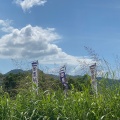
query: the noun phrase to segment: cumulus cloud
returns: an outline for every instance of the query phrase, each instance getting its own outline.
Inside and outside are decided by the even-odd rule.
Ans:
[[[69,74],[74,74],[75,72],[71,69],[74,68],[76,66],[85,65],[84,62],[88,64],[87,65],[91,64],[93,61],[90,59],[86,57],[87,58],[73,56],[66,53],[59,47],[54,43],[60,39],[61,39],[61,36],[57,33],[56,32],[54,28],[43,28],[38,26],[34,26],[28,25],[20,29],[14,28],[8,24],[8,22],[1,20],[0,21],[1,29],[6,28],[7,31],[9,27],[10,28],[13,28],[8,32],[10,33],[6,33],[4,30],[5,34],[0,39],[0,58],[4,58],[9,59],[13,58],[14,59],[27,59],[30,61],[37,59],[38,59],[41,64],[53,64],[55,63],[59,65],[66,64],[69,66]],[[74,70],[81,71],[79,70],[83,67],[78,67]],[[78,61],[79,59],[79,63]]]
[[[53,42],[61,37],[54,31],[56,30],[52,29],[48,29],[50,28],[44,29],[42,28],[37,26],[35,27],[30,26],[32,25],[27,25],[27,26],[19,30],[20,29],[14,29],[11,33],[7,34],[2,37],[1,36],[0,43],[0,53],[1,57],[17,57],[21,58],[23,57],[32,58],[45,57],[43,56],[55,55],[59,53],[60,51],[63,55],[61,48],[60,48],[51,42]]]
[[[29,9],[33,7],[34,6],[39,6],[43,5],[48,1],[46,0],[16,0],[16,4],[20,5],[24,11]]]

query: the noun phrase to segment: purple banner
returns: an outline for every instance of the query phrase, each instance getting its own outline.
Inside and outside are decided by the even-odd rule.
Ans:
[[[66,87],[64,88],[68,88],[68,87],[66,79],[66,73],[65,75],[66,67],[64,66],[60,68],[60,73],[59,71],[61,83]]]

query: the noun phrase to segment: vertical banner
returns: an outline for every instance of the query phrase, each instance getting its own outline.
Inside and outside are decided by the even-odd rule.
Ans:
[[[34,84],[34,89],[36,89],[38,93],[38,60],[33,62],[32,63],[32,80]]]
[[[96,68],[96,63],[90,66],[91,76],[91,84],[93,92],[95,92],[97,95],[97,86],[96,73],[97,73]]]
[[[59,71],[60,76],[60,80],[63,85],[65,88],[65,95],[66,93],[68,88],[68,84],[66,78],[66,72],[65,74],[66,70],[65,64],[64,66],[60,68],[60,73]]]

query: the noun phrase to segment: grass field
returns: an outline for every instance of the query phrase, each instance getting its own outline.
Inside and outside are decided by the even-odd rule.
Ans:
[[[26,92],[22,92],[18,94],[15,98],[10,98],[8,93],[3,92],[1,88],[0,97],[0,120],[120,120],[120,87],[118,86],[114,86],[113,88],[109,87],[107,88],[101,87],[101,90],[99,94],[99,91],[97,97],[95,94],[91,94],[87,88],[85,88],[83,92],[76,91],[73,87],[73,89],[68,91],[67,96],[65,96],[63,90],[56,90],[58,91],[48,90],[44,91],[40,90],[37,96],[33,91],[32,91],[28,89]]]

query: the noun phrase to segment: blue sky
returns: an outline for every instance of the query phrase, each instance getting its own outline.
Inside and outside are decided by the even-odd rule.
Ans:
[[[100,57],[105,59],[112,64],[115,60],[116,54],[119,58],[120,54],[120,46],[119,48],[120,41],[120,1],[118,0],[85,0],[30,0],[32,1],[26,0],[5,0],[0,2],[0,63],[1,69],[0,67],[0,72],[5,73],[12,69],[16,67],[20,68],[25,68],[26,65],[30,67],[30,61],[39,59],[40,69],[45,68],[45,66],[50,67],[50,70],[61,65],[65,63],[69,67],[68,74],[79,74],[80,69],[84,62],[88,64],[93,64],[88,53],[83,47],[86,46],[93,49]]]

